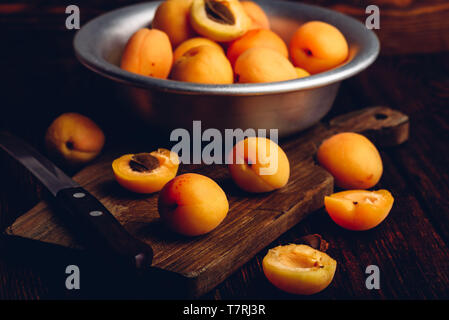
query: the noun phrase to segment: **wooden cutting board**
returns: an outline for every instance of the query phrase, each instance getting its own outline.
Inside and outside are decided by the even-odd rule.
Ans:
[[[228,197],[230,208],[227,217],[217,228],[207,235],[190,238],[177,235],[168,230],[161,224],[157,210],[157,194],[143,196],[130,193],[123,189],[115,182],[111,167],[111,161],[118,155],[106,155],[74,176],[75,180],[100,200],[127,230],[136,237],[151,245],[154,251],[153,266],[178,274],[179,278],[188,283],[189,296],[200,296],[213,288],[283,233],[303,219],[308,214],[322,207],[324,196],[333,193],[333,177],[314,162],[314,156],[319,145],[324,139],[338,132],[349,131],[365,133],[378,147],[396,145],[408,140],[408,116],[385,107],[375,107],[355,112],[336,118],[326,125],[321,123],[297,136],[280,143],[289,158],[291,169],[291,177],[286,187],[268,194],[252,195],[239,190],[233,183],[225,165],[180,165],[180,173],[191,172],[201,173],[215,180],[224,190]],[[80,243],[63,224],[44,200],[19,218],[6,230],[6,234],[24,237],[73,248],[80,248]]]

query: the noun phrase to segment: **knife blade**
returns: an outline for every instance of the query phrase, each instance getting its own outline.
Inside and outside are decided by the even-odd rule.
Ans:
[[[153,255],[151,247],[130,235],[101,202],[69,177],[59,168],[29,145],[19,138],[7,132],[0,132],[0,148],[20,163],[34,175],[49,191],[52,195],[58,208],[57,213],[69,220],[70,224],[74,229],[75,234],[90,248],[95,248],[97,252],[115,256],[125,259],[139,269],[144,269],[151,266]]]

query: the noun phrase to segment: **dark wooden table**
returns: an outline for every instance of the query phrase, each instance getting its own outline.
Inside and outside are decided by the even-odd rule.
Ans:
[[[330,243],[329,254],[339,262],[333,283],[323,292],[310,298],[317,299],[449,299],[449,144],[449,58],[447,32],[448,10],[442,1],[429,1],[432,11],[423,11],[446,16],[439,24],[431,24],[431,28],[422,32],[438,33],[433,39],[431,50],[417,48],[416,39],[398,37],[393,40],[394,28],[401,29],[387,17],[387,30],[379,31],[385,50],[371,68],[343,83],[334,106],[327,118],[367,106],[384,104],[408,114],[410,118],[410,140],[401,146],[382,150],[384,173],[378,187],[389,189],[395,197],[395,204],[386,221],[373,230],[362,232],[350,232],[336,226],[323,210],[315,212],[268,247],[294,242],[304,234],[319,233]],[[73,56],[71,45],[74,32],[64,29],[65,2],[48,0],[32,6],[24,3],[0,4],[0,33],[3,45],[0,51],[1,127],[21,136],[41,150],[45,130],[53,118],[62,112],[75,111],[83,113],[95,119],[104,129],[108,138],[106,149],[124,142],[137,130],[128,124],[133,120],[119,115],[121,111],[106,90],[102,90],[101,80],[80,65]],[[73,297],[54,283],[54,272],[62,263],[55,257],[48,268],[39,268],[30,263],[13,261],[0,247],[0,299],[27,299],[68,298]],[[0,224],[3,229],[47,194],[22,168],[12,169],[1,156],[0,179]],[[204,298],[209,299],[304,299],[278,291],[265,278],[261,269],[261,261],[267,251],[263,251]],[[127,1],[79,1],[83,23],[101,12],[125,5]],[[411,13],[417,14],[413,21],[422,18],[426,22],[429,16],[420,16],[424,1],[392,1],[393,5],[385,7],[402,20],[409,4]],[[379,290],[368,290],[365,285],[367,265],[378,265],[381,277]],[[355,1],[347,1],[338,8],[355,15],[360,15],[360,8],[348,10]],[[410,35],[411,24],[404,24],[404,29]],[[77,169],[63,168],[73,174]],[[417,49],[404,51],[406,46]],[[328,1],[317,1],[324,5]]]

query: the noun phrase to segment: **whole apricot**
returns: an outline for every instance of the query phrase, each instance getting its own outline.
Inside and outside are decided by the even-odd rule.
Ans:
[[[199,37],[195,37],[197,38],[192,38],[185,41],[180,44],[175,50],[173,56],[174,62],[186,52],[191,49],[202,45],[209,45],[221,50],[224,54],[224,52],[221,46],[217,43],[207,38]]]
[[[301,78],[305,77],[310,76],[310,73],[309,73],[305,70],[301,68],[295,67],[296,73],[297,71],[298,78]]]
[[[242,1],[240,2],[251,21],[251,24],[250,29],[270,29],[270,23],[268,18],[266,14],[263,10],[259,5],[252,1]]]
[[[228,155],[229,171],[234,182],[243,190],[254,193],[269,192],[281,188],[287,184],[290,174],[290,167],[288,159],[285,153],[276,143],[269,139],[261,137],[249,137],[237,143]]]
[[[231,65],[221,49],[208,45],[200,45],[189,50],[176,60],[173,66],[171,76],[172,80],[209,84],[229,84],[233,83],[233,73]]]
[[[332,282],[337,266],[337,262],[325,253],[306,245],[289,244],[284,246],[279,246],[269,250],[262,263],[264,273],[267,278],[273,285],[282,290],[294,294],[309,295],[317,293],[325,289]]]
[[[159,195],[158,202],[158,208],[162,221],[172,230],[178,233],[189,236],[195,236],[204,234],[209,232],[216,228],[223,220],[226,216],[229,209],[228,201],[225,193],[215,181],[205,176],[193,173],[187,173],[179,176],[173,179],[164,186]]]
[[[393,205],[394,199],[390,192],[386,190],[371,191],[363,190],[350,190],[339,192],[325,197],[325,208],[332,220],[340,226],[350,230],[367,230],[375,227],[381,223],[388,215]]]
[[[256,47],[247,50],[238,57],[235,63],[234,70],[237,82],[242,83],[254,83],[271,82],[291,80],[297,78],[297,74],[295,69],[288,59],[278,52],[268,48]]]
[[[274,50],[278,52],[286,58],[288,58],[288,50],[287,46],[281,38],[277,34],[270,30],[262,29],[258,29],[254,30],[251,30],[241,37],[233,41],[229,46],[227,52],[227,56],[232,65],[234,65],[235,61],[242,53],[251,48],[260,47],[266,48]],[[266,63],[270,63],[270,61],[266,61]]]
[[[121,68],[130,72],[153,77],[166,79],[169,74],[173,61],[172,48],[168,36],[161,30],[144,28],[137,31],[129,40],[122,55],[121,64]]]
[[[133,192],[147,194],[156,192],[161,190],[165,184],[176,176],[179,164],[179,159],[177,154],[165,149],[161,148],[150,153],[127,154],[113,161],[112,167],[116,181],[123,187]]]
[[[382,160],[377,149],[372,142],[362,135],[350,132],[346,132],[337,134],[324,141],[320,146],[317,152],[317,159],[320,165],[322,166],[333,175],[336,185],[345,189],[367,189],[373,187],[380,180],[383,170]]]
[[[295,66],[307,70],[309,73],[314,74],[328,70],[337,66],[344,62],[348,56],[348,44],[343,34],[335,27],[327,23],[319,21],[310,21],[299,27],[292,37],[290,44],[290,56]]]
[[[152,23],[152,27],[163,31],[167,34],[173,47],[177,46],[184,41],[196,35],[190,24],[190,10],[193,0],[166,0],[159,5],[155,13]]]
[[[251,24],[251,21],[244,9],[239,0],[193,0],[190,15],[190,22],[195,31],[202,35],[215,41],[224,42],[231,41],[241,36],[248,31]]]
[[[95,158],[101,151],[104,145],[105,137],[103,132],[96,123],[87,117],[77,113],[64,113],[55,119],[46,131],[45,140],[45,144],[48,152],[61,158],[71,165],[83,164],[88,162]]]

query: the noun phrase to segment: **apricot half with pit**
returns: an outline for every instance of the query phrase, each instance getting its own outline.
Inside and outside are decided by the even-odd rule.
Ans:
[[[176,153],[161,148],[150,153],[127,154],[113,161],[112,167],[116,181],[123,187],[133,192],[147,194],[156,192],[161,190],[165,184],[176,176],[179,164],[179,159]]]
[[[287,184],[290,174],[290,167],[288,159],[284,151],[272,140],[262,137],[249,137],[237,143],[228,156],[229,170],[233,181],[242,189],[248,192],[256,193],[269,192],[281,188]]]
[[[340,226],[350,230],[367,230],[375,227],[381,223],[388,215],[393,205],[394,199],[390,192],[386,190],[371,191],[363,190],[350,190],[339,192],[325,197],[325,208],[332,220]]]
[[[172,230],[178,233],[188,236],[198,236],[209,232],[216,228],[223,220],[226,216],[229,209],[229,205],[226,195],[219,185],[213,180],[203,175],[192,173],[188,173],[179,176],[168,182],[160,192],[158,202],[158,208],[162,221]]]
[[[317,293],[325,289],[332,281],[336,270],[337,262],[325,253],[306,245],[289,244],[284,246],[279,246],[269,250],[262,263],[264,273],[267,278],[273,285],[282,290],[294,294],[309,295]]]
[[[320,146],[317,153],[317,159],[320,165],[332,174],[337,185],[344,189],[367,189],[373,187],[380,180],[383,170],[382,160],[378,151],[372,142],[363,135],[351,132],[343,132],[335,135],[324,141]]]
[[[241,3],[237,0],[193,0],[190,15],[190,22],[195,31],[204,36],[213,40],[223,42],[231,41],[241,36],[248,31],[251,24],[251,21],[247,15]]]

